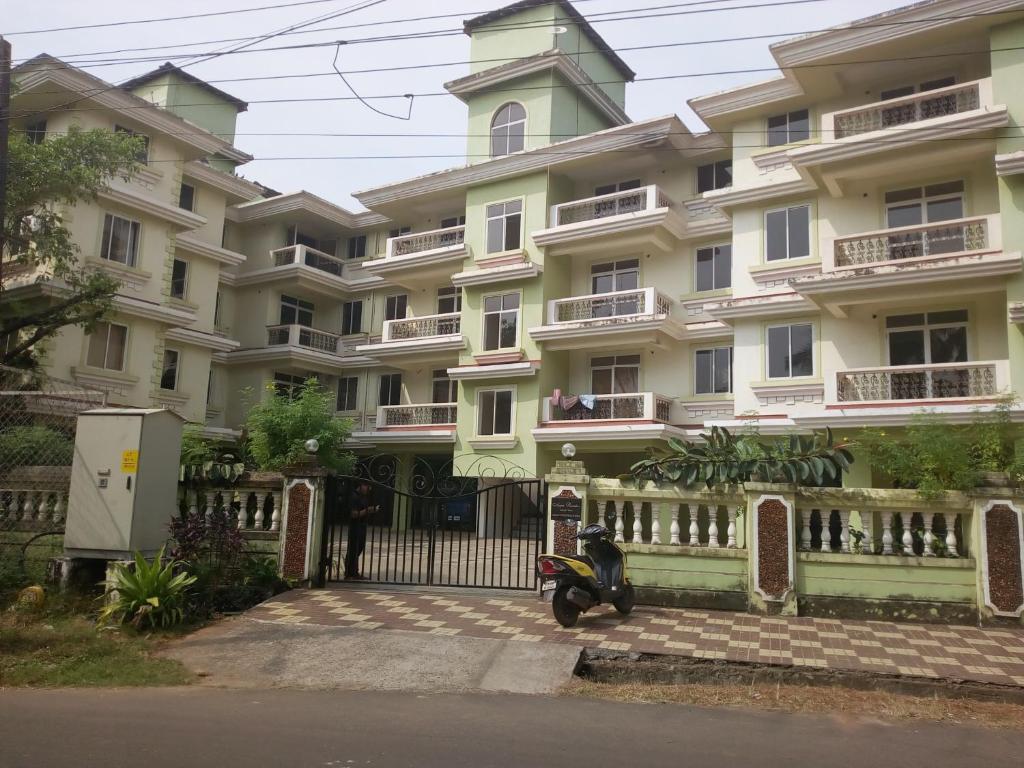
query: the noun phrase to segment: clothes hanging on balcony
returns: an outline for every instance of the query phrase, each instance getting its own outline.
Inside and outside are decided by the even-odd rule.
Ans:
[[[558,406],[566,418],[572,420],[585,419],[589,418],[595,404],[596,396],[591,394],[585,394],[583,395],[561,395],[558,399]]]
[[[591,394],[583,394],[579,396],[581,405],[588,410],[591,411],[595,408],[597,395]]]

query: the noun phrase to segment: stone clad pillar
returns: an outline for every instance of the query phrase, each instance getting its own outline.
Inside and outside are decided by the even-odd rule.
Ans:
[[[312,463],[286,470],[280,545],[280,572],[283,577],[308,583],[316,579],[322,548],[326,470]]]
[[[983,621],[1007,621],[1020,624],[1024,615],[1024,509],[1019,499],[980,498],[975,500],[975,540],[978,544],[977,553],[979,592],[978,598],[979,618]]]
[[[587,496],[590,480],[583,461],[567,460],[559,460],[550,474],[546,475],[548,501],[545,551],[563,555],[575,555],[577,551],[577,543],[574,538],[581,524],[586,525]]]
[[[796,532],[795,527],[795,495],[791,486],[774,484],[746,483],[748,562],[748,595],[750,612],[777,615],[798,615],[795,569]]]

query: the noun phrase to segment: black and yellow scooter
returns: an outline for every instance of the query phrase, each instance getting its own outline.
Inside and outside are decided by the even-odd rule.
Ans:
[[[599,524],[593,524],[584,528],[576,537],[583,542],[584,556],[539,555],[537,565],[538,574],[542,580],[542,594],[545,600],[551,602],[554,617],[563,627],[573,627],[581,613],[603,603],[611,603],[620,614],[628,615],[633,610],[635,599],[634,589],[627,578],[625,553],[613,543],[611,531]]]

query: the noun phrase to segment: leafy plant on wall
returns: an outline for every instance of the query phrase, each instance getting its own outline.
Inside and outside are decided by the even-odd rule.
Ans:
[[[849,443],[836,443],[831,430],[810,435],[796,435],[775,439],[762,439],[756,434],[734,434],[724,428],[713,426],[709,432],[701,434],[702,443],[670,439],[668,452],[641,460],[633,465],[627,478],[643,483],[648,481],[674,483],[688,487],[702,483],[709,488],[721,485],[742,483],[747,481],[784,482],[818,487],[838,479],[844,471],[848,471],[854,460]]]
[[[183,432],[181,446],[180,469],[180,481],[192,486],[234,484],[246,470],[244,434],[237,447],[227,445],[204,438],[198,429],[190,428]]]

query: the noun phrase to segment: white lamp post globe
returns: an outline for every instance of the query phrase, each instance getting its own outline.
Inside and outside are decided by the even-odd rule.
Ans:
[[[572,459],[576,454],[576,450],[575,446],[571,443],[565,443],[561,448],[561,453],[564,458],[568,459]]]
[[[307,452],[311,454],[315,454],[319,449],[320,445],[318,440],[314,438],[310,438],[304,442],[304,447]]]

